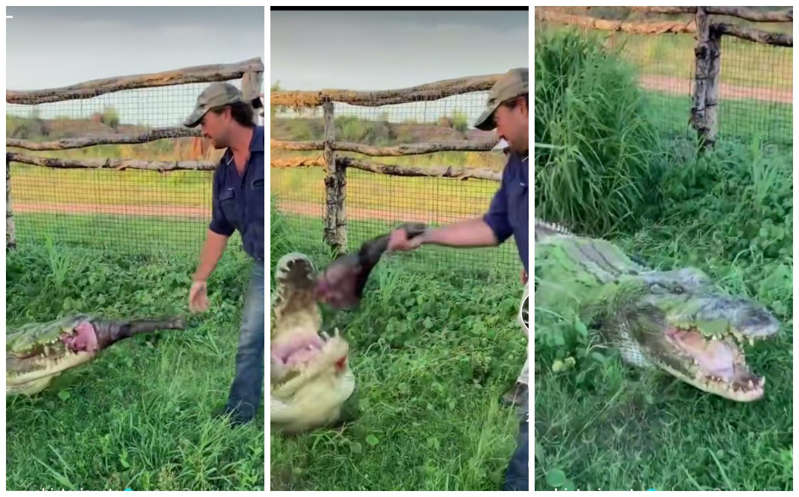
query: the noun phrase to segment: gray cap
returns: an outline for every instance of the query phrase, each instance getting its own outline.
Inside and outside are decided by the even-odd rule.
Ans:
[[[514,68],[505,73],[491,88],[485,111],[479,117],[474,126],[479,129],[488,131],[494,128],[493,115],[498,106],[505,101],[523,95],[528,94],[528,68]]]
[[[198,125],[204,116],[210,109],[238,102],[243,102],[241,93],[236,87],[229,83],[221,82],[217,82],[210,85],[198,96],[196,105],[190,116],[184,120],[183,125],[189,127],[194,127]]]

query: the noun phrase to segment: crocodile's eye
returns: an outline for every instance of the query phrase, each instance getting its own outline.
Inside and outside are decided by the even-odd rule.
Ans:
[[[685,289],[679,284],[675,284],[672,290],[674,294],[681,294],[685,293]]]

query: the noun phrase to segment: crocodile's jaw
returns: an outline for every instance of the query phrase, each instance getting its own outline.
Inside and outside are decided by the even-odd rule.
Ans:
[[[23,351],[7,351],[7,373],[6,377],[7,389],[7,396],[19,393],[30,395],[37,393],[46,388],[54,377],[66,370],[90,361],[100,352],[96,332],[91,322],[85,321],[78,324],[69,332],[63,332],[57,337],[50,340],[46,343],[39,345],[27,352]]]
[[[627,352],[632,349],[631,357],[640,357],[642,363],[656,367],[702,390],[734,401],[747,402],[761,399],[764,394],[765,379],[751,372],[745,361],[743,346],[775,336],[779,329],[779,322],[761,306],[742,299],[732,299],[719,295],[650,295],[644,297],[622,314],[625,329],[629,330],[630,338]]]
[[[664,333],[665,339],[674,349],[679,358],[680,363],[654,360],[655,365],[676,377],[702,390],[734,401],[745,402],[757,400],[763,397],[764,393],[765,378],[752,373],[746,363],[744,354],[731,337],[706,338],[697,330],[683,330],[676,328],[668,328]]]
[[[765,378],[752,373],[746,363],[743,347],[745,343],[752,344],[756,341],[766,339],[774,335],[771,331],[755,338],[735,330],[731,330],[714,336],[707,336],[696,327],[685,328],[684,325],[668,324],[657,319],[638,321],[630,324],[640,348],[640,353],[647,363],[665,372],[702,390],[734,401],[745,402],[757,400],[763,397],[764,393]],[[775,330],[778,325],[775,320],[774,324]]]
[[[297,339],[290,341],[284,340],[272,345],[271,358],[271,388],[273,394],[284,398],[291,396],[307,384],[312,383],[320,376],[327,376],[335,378],[344,374],[349,370],[348,363],[348,343],[341,338],[336,329],[336,333],[332,338],[324,334],[320,336],[314,334],[312,338],[292,337]]]
[[[85,351],[73,352],[65,349],[62,354],[40,355],[22,359],[7,355],[7,375],[6,380],[8,396],[18,392],[28,394],[37,393],[45,388],[51,379],[68,369],[90,361],[96,356],[96,352],[89,352]]]

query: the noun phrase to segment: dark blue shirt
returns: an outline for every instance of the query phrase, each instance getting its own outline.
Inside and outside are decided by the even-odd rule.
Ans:
[[[507,163],[503,171],[500,188],[493,197],[489,210],[484,216],[484,220],[493,231],[499,243],[503,242],[513,234],[518,251],[525,270],[529,275],[528,264],[529,230],[528,183],[529,174],[528,159],[511,152]]]
[[[213,185],[212,219],[209,226],[212,231],[220,235],[229,236],[237,229],[240,233],[245,252],[260,262],[264,262],[264,126],[255,126],[250,146],[250,154],[243,177],[239,175],[234,162],[232,151],[228,148],[215,171]]]

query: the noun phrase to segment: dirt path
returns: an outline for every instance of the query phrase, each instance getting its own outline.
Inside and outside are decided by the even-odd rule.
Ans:
[[[428,211],[400,210],[393,209],[389,210],[371,209],[346,206],[346,217],[351,220],[384,220],[388,221],[401,220],[404,222],[429,222],[431,217],[435,217],[436,221],[445,223],[461,220],[473,216],[469,214],[439,214],[433,215]],[[317,217],[321,219],[324,215],[324,206],[321,204],[313,204],[295,201],[278,201],[278,207],[280,211],[293,214]],[[475,216],[480,214],[472,214]]]
[[[728,99],[750,99],[783,103],[792,104],[792,90],[783,90],[775,89],[737,86],[721,83],[719,86],[720,97]],[[645,75],[640,78],[641,84],[645,89],[686,95],[690,94],[692,82],[691,80],[666,76]]]
[[[103,204],[68,204],[39,202],[35,203],[25,203],[13,202],[13,212],[28,213],[57,213],[80,214],[106,214],[128,216],[151,216],[166,217],[199,218],[210,219],[210,209],[192,207],[170,206],[143,206]]]

